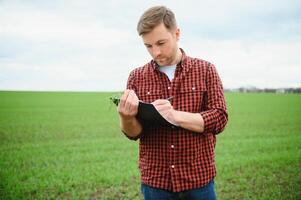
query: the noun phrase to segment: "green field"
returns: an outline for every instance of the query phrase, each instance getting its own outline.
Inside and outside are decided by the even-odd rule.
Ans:
[[[0,93],[0,199],[127,199],[140,199],[139,187],[139,172],[137,168],[138,143],[128,140],[119,130],[116,109],[109,101],[110,93],[40,92],[4,92]],[[216,181],[217,196],[221,200],[244,199],[273,199],[294,200],[301,199],[301,95],[293,94],[249,94],[227,93],[226,98],[229,111],[229,122],[225,131],[217,137],[216,158],[218,170]]]

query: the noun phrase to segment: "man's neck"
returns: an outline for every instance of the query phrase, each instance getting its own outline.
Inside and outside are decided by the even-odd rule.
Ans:
[[[179,62],[180,64],[180,62],[182,58],[182,53],[180,49],[178,47],[177,52],[177,54],[175,60],[172,64],[173,65],[177,65]]]

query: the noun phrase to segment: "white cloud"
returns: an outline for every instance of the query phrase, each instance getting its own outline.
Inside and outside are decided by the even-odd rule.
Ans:
[[[60,42],[67,45],[74,44],[82,47],[95,48],[105,48],[111,45],[120,44],[121,42],[130,38],[129,34],[126,29],[124,31],[117,29],[108,28],[98,22],[88,21],[74,21],[65,17],[59,13],[54,13],[37,10],[20,10],[15,10],[2,12],[0,20],[1,27],[0,34],[21,39],[32,41],[33,43],[44,42]]]
[[[180,44],[189,55],[203,58],[212,62],[216,65],[226,87],[238,87],[244,85],[252,85],[260,87],[266,87],[301,86],[301,81],[299,77],[301,65],[298,53],[301,49],[299,2],[294,0],[276,3],[272,0],[256,1],[181,1],[176,4],[172,1],[154,1],[150,2],[131,0],[127,1],[84,1],[76,0],[43,2],[33,0],[29,1],[0,1],[0,89],[53,90],[122,90],[125,86],[127,76],[132,69],[146,63],[150,58],[135,30],[138,19],[144,10],[152,5],[163,4],[174,10],[183,33]]]
[[[223,80],[225,87],[230,87],[232,88],[242,86],[273,87],[301,87],[301,80],[299,74],[301,74],[301,62],[299,53],[301,49],[301,42],[295,42],[251,43],[245,43],[239,40],[219,41],[200,40],[200,41],[190,43],[185,46],[193,56],[202,58],[215,64]]]

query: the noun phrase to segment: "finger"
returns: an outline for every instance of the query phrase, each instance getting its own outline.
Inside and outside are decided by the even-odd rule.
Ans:
[[[125,109],[127,113],[129,113],[131,109],[132,105],[131,107],[132,102],[131,104],[131,98],[128,98],[125,104]]]
[[[138,98],[133,90],[129,92],[128,98],[126,103],[126,107],[128,111],[132,114],[134,114],[137,108],[139,102]]]
[[[170,110],[170,107],[165,105],[158,105],[160,106],[155,106],[156,110],[161,113],[162,112],[164,112]]]
[[[130,92],[130,90],[126,89],[128,90],[125,90],[122,96],[121,96],[119,105],[122,109],[124,107],[127,99]]]
[[[138,106],[139,102],[139,100],[135,92],[132,90],[130,93],[131,98],[134,106]]]
[[[162,105],[169,104],[171,103],[167,100],[161,99],[159,99],[151,103],[156,106],[158,105]]]
[[[120,101],[121,108],[125,109],[127,105],[128,99],[129,101],[130,91],[132,90],[128,90],[128,89],[124,91],[124,93],[121,98]]]
[[[136,94],[134,92],[132,98],[133,98],[133,102],[132,109],[134,115],[135,113],[135,116],[138,112],[139,100]]]
[[[126,89],[121,97],[122,98],[120,99],[125,101],[127,98],[130,92],[130,90]]]

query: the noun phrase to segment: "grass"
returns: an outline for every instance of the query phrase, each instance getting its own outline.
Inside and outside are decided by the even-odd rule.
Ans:
[[[217,157],[218,175],[216,180],[218,192],[220,199],[300,199],[301,195],[301,134],[301,95],[297,95],[289,94],[285,95],[273,94],[230,94],[227,95],[230,118],[228,126],[225,132],[218,137],[218,142],[216,150]]]
[[[138,143],[130,141],[120,132],[118,125],[118,117],[114,105],[110,104],[109,99],[114,93],[39,92],[4,92],[0,93],[0,199],[141,199],[139,191],[139,172],[137,168],[138,148]],[[217,136],[216,157],[218,172],[216,180],[216,191],[219,199],[301,199],[301,95],[293,94],[249,94],[227,93],[226,97],[229,111],[229,122],[225,132]]]

